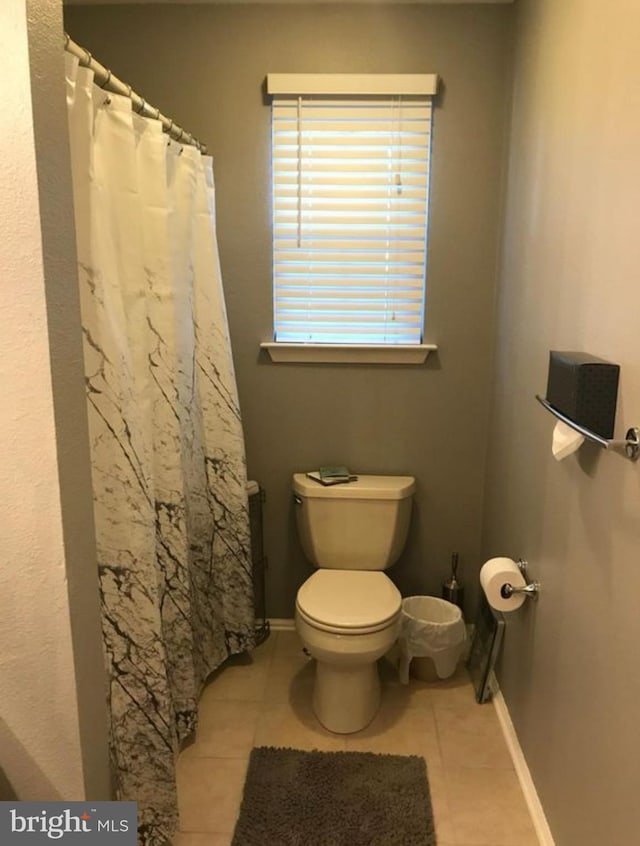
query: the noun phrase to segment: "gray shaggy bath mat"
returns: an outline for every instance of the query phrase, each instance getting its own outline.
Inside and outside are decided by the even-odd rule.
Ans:
[[[252,749],[239,816],[231,846],[436,846],[425,763],[422,758],[415,756],[382,755],[365,752],[312,752],[283,748],[260,747]]]

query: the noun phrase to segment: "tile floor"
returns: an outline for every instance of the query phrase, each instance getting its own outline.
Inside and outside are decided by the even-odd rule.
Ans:
[[[215,674],[202,695],[199,727],[195,742],[181,753],[178,764],[178,791],[181,827],[173,846],[229,846],[240,802],[249,753],[254,745],[288,746],[302,749],[357,750],[398,754],[421,754],[426,758],[438,846],[537,846],[538,841],[492,705],[477,705],[464,667],[444,682],[428,683],[412,679],[408,686],[400,685],[395,670],[383,659],[380,670],[383,681],[383,706],[371,725],[358,734],[346,736],[330,734],[315,720],[310,704],[314,665],[302,652],[296,632],[276,632],[250,656],[234,657]]]

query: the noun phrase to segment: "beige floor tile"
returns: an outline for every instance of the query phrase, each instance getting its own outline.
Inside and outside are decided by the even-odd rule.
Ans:
[[[289,630],[285,631],[279,631],[274,633],[275,637],[274,649],[273,654],[275,658],[279,658],[300,657],[303,653],[303,644],[295,630]]]
[[[237,817],[248,763],[246,759],[200,758],[191,754],[192,746],[179,755],[177,770],[178,800],[181,832],[205,832],[228,833],[233,831]]]
[[[172,846],[230,846],[232,838],[232,833],[184,833],[180,832],[173,836]]]
[[[448,797],[448,789],[443,768],[427,762],[427,772],[434,820],[438,846],[442,846],[443,841],[449,840],[454,843],[456,835],[452,819],[452,815]]]
[[[402,706],[406,708],[431,708],[432,704],[431,684],[415,679],[410,679],[408,684],[401,684],[397,670],[384,659],[379,662],[378,669],[382,686],[382,694],[385,702],[398,707]]]
[[[466,707],[438,708],[434,709],[442,758],[444,766],[513,768],[513,763],[502,732],[494,707],[485,708],[477,705],[473,711]]]
[[[200,708],[205,707],[209,701],[231,700],[262,701],[268,678],[270,661],[254,661],[244,656],[242,661],[232,659],[211,676],[201,697]]]
[[[265,704],[258,722],[255,740],[255,746],[264,746],[287,747],[308,750],[337,751],[345,749],[345,741],[343,736],[331,733],[323,728],[313,713],[310,703],[293,702]]]
[[[199,721],[192,753],[202,757],[240,758],[248,756],[252,748],[261,704],[257,702],[247,701],[230,701],[209,699],[200,706]]]
[[[391,754],[408,755],[412,754],[423,755],[429,764],[439,766],[441,762],[434,716],[431,708],[409,708],[397,707],[383,702],[382,707],[370,725],[360,732],[346,736],[347,749]]]
[[[493,707],[488,703],[479,706],[475,699],[475,692],[467,671],[464,665],[459,665],[455,674],[448,679],[437,681],[430,685],[431,698],[434,708],[449,708],[453,707],[464,708],[473,711],[479,708]]]
[[[173,846],[230,846],[243,788],[248,754],[252,744],[328,750],[350,749],[395,754],[422,754],[426,761],[439,846],[537,846],[536,836],[491,703],[479,706],[464,666],[451,679],[430,683],[411,678],[409,686],[400,685],[395,666],[383,659],[379,665],[383,694],[381,710],[369,727],[354,735],[336,735],[324,730],[313,713],[311,703],[315,664],[303,655],[297,632],[276,632],[250,655],[235,656],[212,677],[201,699],[199,728],[195,742],[181,754],[178,765],[178,791],[182,827]]]
[[[270,666],[268,678],[263,701],[270,703],[283,703],[296,701],[311,702],[315,673],[315,662],[304,655],[285,658],[275,657]]]
[[[275,645],[275,635],[270,635],[266,640],[251,651],[236,654],[229,657],[223,666],[225,667],[238,666],[251,666],[257,664],[268,663],[271,659]]]
[[[249,654],[254,663],[261,663],[270,661],[274,651],[276,638],[275,634],[272,633]]]
[[[538,846],[538,841],[515,772],[511,770],[495,768],[447,767],[445,772],[448,789],[448,796],[457,842],[474,846]]]

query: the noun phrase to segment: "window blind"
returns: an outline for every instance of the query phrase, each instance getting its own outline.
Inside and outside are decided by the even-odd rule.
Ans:
[[[419,344],[422,339],[425,282],[431,125],[431,101],[429,97],[375,97],[275,96],[272,106],[273,249],[275,341],[294,343]]]

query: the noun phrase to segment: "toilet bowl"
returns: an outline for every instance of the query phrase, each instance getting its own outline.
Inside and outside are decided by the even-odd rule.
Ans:
[[[317,660],[313,699],[314,713],[326,728],[337,733],[352,733],[364,728],[374,717],[380,705],[380,686],[376,661],[390,649],[399,634],[401,595],[384,572],[319,570],[307,580],[299,591],[296,603],[296,628],[308,651]]]
[[[296,600],[295,625],[303,644],[317,661],[312,704],[319,721],[329,730],[338,733],[355,733],[370,723],[379,708],[381,692],[376,662],[394,644],[399,632],[402,596],[383,570],[395,563],[405,543],[415,482],[412,477],[361,476],[357,482],[325,488],[297,473],[294,478],[297,523],[303,548],[308,559],[318,568],[299,589]]]

